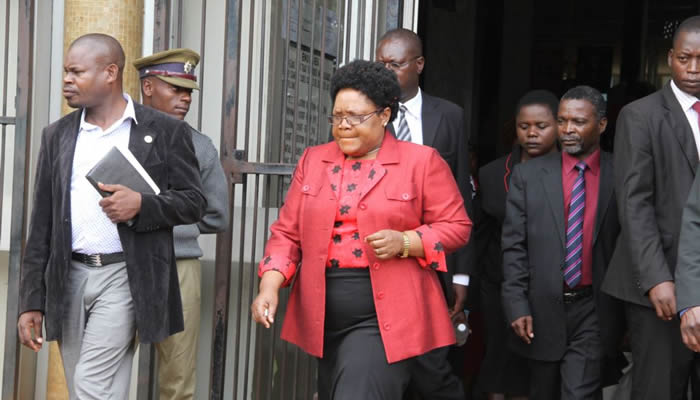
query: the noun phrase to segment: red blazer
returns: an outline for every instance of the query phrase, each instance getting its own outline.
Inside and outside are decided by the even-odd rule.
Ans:
[[[455,336],[435,269],[446,270],[445,253],[454,251],[467,243],[472,225],[465,211],[462,198],[449,168],[438,152],[429,147],[398,141],[387,132],[376,159],[374,185],[361,197],[357,217],[361,239],[381,229],[417,230],[422,233],[423,246],[432,259],[398,258],[383,261],[374,257],[374,253],[365,242],[365,250],[370,262],[370,276],[379,326],[388,362],[400,361],[455,342]],[[325,265],[335,217],[337,200],[331,186],[334,166],[342,166],[345,157],[335,142],[308,148],[297,165],[290,188],[278,219],[271,227],[271,232],[259,270],[260,275],[271,268],[282,272],[287,279],[285,285],[296,275],[285,317],[281,337],[314,356],[323,357],[325,306]],[[435,248],[444,249],[435,257]]]

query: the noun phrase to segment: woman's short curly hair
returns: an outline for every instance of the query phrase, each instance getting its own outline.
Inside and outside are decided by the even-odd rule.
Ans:
[[[380,63],[363,60],[355,60],[338,69],[331,78],[331,98],[334,104],[337,93],[344,89],[353,89],[362,93],[366,96],[379,108],[389,107],[391,110],[391,116],[389,122],[393,121],[397,114],[399,97],[401,92],[396,74],[392,71],[386,68],[384,64]]]

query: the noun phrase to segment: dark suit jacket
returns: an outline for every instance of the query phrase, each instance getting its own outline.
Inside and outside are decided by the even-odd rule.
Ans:
[[[446,100],[432,96],[422,91],[422,108],[421,115],[423,134],[423,144],[435,148],[450,167],[464,201],[466,210],[469,216],[473,215],[471,194],[469,158],[467,146],[468,136],[464,129],[464,122],[463,109],[455,104]],[[447,273],[440,273],[442,284],[446,287],[448,298],[451,297],[452,276],[454,273],[471,274],[477,272],[473,260],[474,251],[471,242],[448,258],[449,269]],[[389,124],[389,129],[393,133],[393,125]]]
[[[560,153],[552,153],[515,166],[507,198],[506,211],[502,237],[504,281],[502,287],[503,305],[507,320],[511,322],[522,316],[532,315],[535,338],[529,346],[519,339],[512,343],[514,350],[525,357],[546,361],[559,361],[567,348],[566,316],[563,301],[563,269],[566,252],[565,220]],[[601,156],[599,194],[592,249],[593,287],[605,355],[616,357],[617,344],[623,330],[618,322],[623,320],[619,303],[599,290],[606,270],[613,253],[619,230],[617,208],[613,192],[613,168],[611,155],[603,152]]]
[[[142,194],[141,209],[133,225],[119,224],[118,230],[126,260],[129,282],[134,303],[139,340],[143,342],[157,342],[183,329],[183,316],[173,247],[172,226],[198,222],[202,217],[206,204],[201,188],[198,166],[188,125],[140,104],[134,104],[138,124],[132,124],[128,147],[162,191],[159,195]],[[30,228],[21,269],[20,294],[20,313],[35,310],[44,312],[47,340],[61,339],[61,323],[64,312],[65,287],[71,263],[72,239],[70,185],[75,146],[80,124],[81,110],[77,110],[46,127],[43,131],[37,166]],[[149,134],[154,140],[148,144],[143,138]]]
[[[487,164],[479,169],[480,199],[481,212],[478,219],[474,221],[474,232],[473,239],[476,245],[476,259],[479,266],[479,277],[492,283],[500,285],[503,279],[501,240],[502,227],[505,217],[506,197],[508,192],[506,188],[510,181],[514,167],[520,163],[520,145],[515,145],[511,153]]]
[[[690,191],[686,206],[683,212],[678,253],[678,260],[675,272],[677,303],[677,309],[680,311],[689,307],[700,306],[700,197],[700,178],[696,177]]]
[[[669,84],[659,91],[625,106],[620,113],[617,122],[615,144],[615,184],[620,213],[621,235],[603,286],[604,291],[622,300],[651,307],[646,293],[654,286],[665,281],[673,281],[676,262],[682,211],[688,197],[698,163],[698,155],[691,128]]]

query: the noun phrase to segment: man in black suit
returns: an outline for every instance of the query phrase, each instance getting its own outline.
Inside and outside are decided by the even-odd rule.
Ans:
[[[678,252],[678,261],[675,273],[677,303],[681,316],[681,335],[684,343],[691,351],[700,352],[700,289],[700,249],[698,245],[700,238],[700,179],[696,177],[692,186],[686,207],[683,212],[682,222]]]
[[[682,344],[677,315],[674,278],[682,213],[698,164],[698,146],[700,142],[700,130],[698,126],[697,97],[700,93],[700,17],[693,17],[684,21],[678,28],[673,39],[673,47],[668,54],[668,61],[673,79],[659,91],[627,105],[621,110],[617,122],[615,142],[615,178],[617,198],[620,209],[621,235],[603,286],[604,291],[624,301],[634,365],[632,399],[684,399],[693,362],[693,354]]]
[[[401,89],[401,97],[399,101],[399,116],[388,127],[399,139],[429,146],[435,148],[449,165],[464,199],[466,210],[471,216],[471,191],[468,153],[462,108],[446,100],[431,96],[421,90],[419,86],[419,79],[425,64],[425,60],[422,54],[422,42],[418,35],[409,30],[399,28],[387,32],[379,39],[376,52],[376,60],[396,73]],[[427,398],[463,398],[462,390],[456,382],[444,360],[448,349],[439,349],[421,356],[418,364],[427,368],[425,372],[419,371],[415,375],[420,377],[415,380],[419,390]],[[469,274],[474,265],[471,261],[473,252],[472,245],[468,245],[448,260],[448,273],[440,276],[450,308],[450,314],[455,322],[466,322],[464,311],[469,281]],[[464,365],[462,359],[455,359],[456,366]]]
[[[36,173],[31,223],[21,270],[19,333],[21,343],[38,352],[42,344],[42,320],[45,319],[46,340],[58,340],[71,398],[127,399],[137,330],[140,342],[158,342],[183,329],[183,316],[173,247],[172,226],[200,221],[207,203],[202,193],[197,161],[187,124],[134,102],[121,88],[125,57],[119,41],[104,34],[88,34],[71,43],[65,59],[63,93],[69,105],[80,109],[47,126],[43,132]],[[159,194],[138,193],[114,182],[99,183],[100,189],[112,194],[102,199],[84,175],[114,146],[130,150],[160,190]]]
[[[587,86],[580,86],[569,90],[561,99],[558,114],[558,133],[563,153],[552,153],[515,166],[508,193],[502,237],[504,281],[502,287],[503,306],[507,318],[519,339],[511,343],[516,352],[530,360],[530,399],[594,399],[601,395],[603,358],[607,354],[614,354],[615,342],[620,330],[615,327],[614,300],[599,290],[619,232],[616,203],[613,194],[613,178],[612,157],[599,149],[600,136],[606,127],[605,102],[599,91]]]

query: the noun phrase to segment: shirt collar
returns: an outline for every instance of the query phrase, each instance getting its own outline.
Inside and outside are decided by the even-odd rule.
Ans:
[[[138,124],[136,117],[134,105],[133,101],[127,93],[123,93],[123,97],[127,102],[125,109],[121,117],[102,133],[108,133],[114,130],[118,127],[125,121],[129,119],[133,120],[134,124]],[[81,114],[80,126],[79,127],[80,131],[88,131],[96,129],[99,129],[99,127],[88,122],[85,119],[86,111],[84,107]]]
[[[671,80],[671,87],[674,94],[676,98],[679,102],[684,112],[688,111],[698,100],[698,98],[689,94],[684,92],[679,88],[677,86],[673,80]]]
[[[597,149],[591,154],[583,161],[587,166],[591,173],[597,176],[599,174],[600,166],[600,149]],[[575,169],[576,165],[579,161],[577,158],[563,151],[562,152],[562,168],[565,174],[571,173]]]
[[[421,114],[422,104],[422,97],[421,90],[422,89],[418,88],[417,94],[406,102],[398,104],[403,105],[407,108],[407,113],[415,117],[416,118],[420,118]]]

